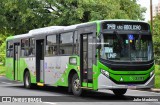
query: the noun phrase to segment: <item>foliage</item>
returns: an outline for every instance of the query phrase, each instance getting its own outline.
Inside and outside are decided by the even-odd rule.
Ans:
[[[55,24],[60,25],[68,25],[78,23],[86,22],[95,20],[112,19],[129,19],[140,20],[144,20],[143,14],[146,10],[146,8],[141,8],[136,2],[136,0],[115,0],[117,1],[109,0],[53,0],[45,0],[47,3],[45,7],[48,9],[50,9],[53,16],[53,21],[50,22],[51,25]]]
[[[145,8],[141,8],[139,4],[136,3],[136,0],[115,0],[117,1],[109,0],[4,0],[0,2],[0,19],[1,27],[0,25],[1,30],[6,30],[9,32],[16,34],[20,34],[25,33],[32,29],[36,28],[43,27],[50,25],[68,25],[85,22],[96,20],[107,19],[129,19],[142,20],[144,19],[143,14],[146,10]]]
[[[5,67],[0,65],[0,76],[3,75],[5,75]]]
[[[156,65],[155,68],[155,88],[160,88],[160,80],[159,82],[160,78],[160,66],[158,65]]]
[[[155,58],[156,63],[159,64],[160,64],[160,46],[159,48],[160,44],[160,15],[158,15],[154,17],[153,24],[153,40],[154,44],[153,42],[154,46]]]
[[[43,27],[48,25],[50,21],[49,19],[49,15],[45,10],[43,5],[42,4],[42,0],[3,0],[2,3],[1,8],[2,8],[4,12],[0,13],[4,20],[2,21],[4,21],[2,26],[3,26],[2,28],[7,30],[7,31],[11,32],[15,34],[20,34],[25,33],[32,29],[40,27]]]
[[[8,36],[7,32],[6,35],[0,34],[0,64],[1,62],[4,66],[5,62],[5,58],[6,54],[5,56],[6,50],[6,42],[5,41],[7,36]]]

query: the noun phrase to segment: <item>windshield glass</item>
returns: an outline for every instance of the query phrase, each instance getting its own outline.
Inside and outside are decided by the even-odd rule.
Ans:
[[[129,34],[119,34],[121,35],[115,34],[103,34],[102,37],[102,43],[101,41],[102,48],[100,54],[101,52],[101,58],[103,59],[117,61],[123,61],[121,62],[130,61],[147,61],[152,60],[153,56],[152,40],[151,35],[147,35]]]

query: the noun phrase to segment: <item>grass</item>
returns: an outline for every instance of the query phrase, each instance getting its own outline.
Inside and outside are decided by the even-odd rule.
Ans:
[[[5,66],[0,65],[0,75],[5,75]]]
[[[160,88],[160,66],[158,65],[156,65],[155,68],[155,88]]]

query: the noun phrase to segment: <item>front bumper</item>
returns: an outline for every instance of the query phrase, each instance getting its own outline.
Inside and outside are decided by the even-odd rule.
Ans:
[[[101,89],[115,89],[124,88],[122,89],[126,88],[124,89],[132,88],[136,89],[140,88],[138,89],[143,88],[153,88],[154,87],[154,83],[155,73],[154,76],[153,74],[151,78],[150,76],[150,78],[146,83],[142,84],[133,84],[135,83],[131,84],[123,84],[125,85],[121,84],[117,84],[111,80],[107,77],[102,74],[100,74],[98,78],[98,87],[99,91]]]

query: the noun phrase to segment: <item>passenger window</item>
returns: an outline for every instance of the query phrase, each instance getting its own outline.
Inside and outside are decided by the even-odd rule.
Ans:
[[[78,54],[78,50],[79,46],[78,41],[78,31],[75,31],[74,34],[74,39],[73,50],[73,54]]]
[[[62,33],[60,36],[60,54],[65,54],[69,55],[73,53],[73,32],[70,32],[66,33]]]
[[[7,45],[7,52],[6,56],[9,57],[13,57],[13,42],[11,41],[9,42],[8,40]]]
[[[29,56],[35,56],[35,38],[30,38],[29,53]]]
[[[22,39],[21,42],[21,56],[24,57],[29,56],[29,39]]]
[[[46,51],[46,55],[51,56],[57,55],[57,40],[56,42],[57,38],[57,35],[49,35],[51,36],[47,36],[47,40]]]

